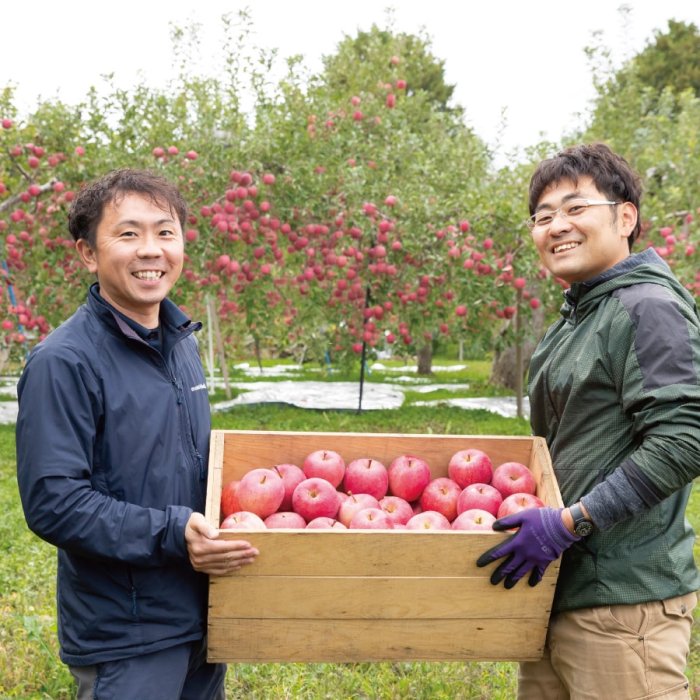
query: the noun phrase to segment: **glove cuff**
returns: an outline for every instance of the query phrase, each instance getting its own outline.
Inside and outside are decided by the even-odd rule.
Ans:
[[[561,516],[563,509],[552,509],[543,510],[543,523],[552,541],[562,551],[575,542],[583,539],[574,533],[571,533],[565,525]]]

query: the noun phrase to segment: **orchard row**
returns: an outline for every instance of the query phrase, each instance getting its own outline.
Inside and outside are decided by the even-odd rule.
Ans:
[[[492,170],[488,148],[464,123],[460,110],[451,107],[442,68],[423,39],[374,30],[343,42],[316,81],[307,86],[293,70],[278,84],[274,98],[257,91],[252,120],[242,113],[239,94],[231,89],[244,75],[228,75],[229,81],[183,75],[180,81],[162,92],[145,87],[90,96],[76,108],[45,101],[28,118],[19,117],[8,92],[0,96],[0,269],[6,292],[0,315],[1,343],[21,356],[83,301],[88,275],[79,267],[65,223],[70,202],[83,183],[116,166],[152,167],[178,184],[191,208],[185,230],[187,262],[174,299],[193,317],[204,320],[213,310],[226,353],[250,350],[349,360],[368,350],[393,348],[393,353],[413,355],[442,341],[464,340],[485,350],[540,335],[543,310],[555,315],[562,286],[543,272],[524,225],[529,165]],[[679,214],[677,186],[667,212],[656,206],[654,223],[646,220],[641,245],[654,245],[693,293],[699,292],[696,212],[686,204]],[[269,76],[250,67],[252,85],[261,86]],[[244,72],[232,54],[221,64]]]

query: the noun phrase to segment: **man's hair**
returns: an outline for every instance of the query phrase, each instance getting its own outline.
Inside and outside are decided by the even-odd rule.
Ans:
[[[73,202],[69,213],[68,228],[74,240],[86,239],[89,246],[94,249],[96,241],[97,229],[107,205],[116,202],[127,194],[139,194],[149,199],[158,206],[169,210],[179,221],[184,232],[187,218],[187,206],[178,189],[165,178],[148,170],[118,169],[110,172],[93,182],[82,187]]]
[[[640,203],[642,188],[641,180],[623,157],[615,153],[605,143],[594,143],[569,147],[555,156],[540,163],[531,178],[529,190],[529,211],[532,216],[544,190],[567,179],[576,184],[581,177],[590,177],[598,190],[611,200],[623,202],[631,202],[636,207],[638,214],[637,222],[628,239],[629,250],[640,234],[641,226]]]

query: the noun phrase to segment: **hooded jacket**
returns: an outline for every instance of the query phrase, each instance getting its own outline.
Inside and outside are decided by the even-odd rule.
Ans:
[[[16,435],[19,490],[29,528],[58,548],[57,596],[58,629],[62,661],[72,665],[88,665],[152,652],[204,637],[207,577],[194,571],[189,562],[184,533],[190,514],[204,509],[210,425],[209,401],[194,332],[202,326],[189,320],[169,299],[161,303],[162,353],[143,340],[118,312],[101,299],[94,284],[84,305],[32,351],[18,385],[19,407]]]
[[[694,301],[656,252],[650,249],[628,258],[588,283],[575,283],[566,293],[561,319],[550,328],[536,350],[530,366],[529,393],[533,434],[546,438],[564,503],[568,506],[582,499],[596,522],[601,486],[618,468],[625,473],[629,492],[615,494],[622,501],[646,502],[649,506],[620,522],[608,523],[564,552],[553,611],[595,606],[662,600],[699,589],[700,579],[693,560],[694,534],[684,515],[693,479],[700,474],[700,322]]]

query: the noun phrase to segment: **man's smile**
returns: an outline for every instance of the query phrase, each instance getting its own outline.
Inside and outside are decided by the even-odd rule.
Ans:
[[[148,270],[142,271],[137,271],[131,274],[139,279],[150,281],[160,279],[164,275],[164,271]]]
[[[568,242],[562,243],[555,245],[552,249],[552,253],[555,254],[569,250],[573,249],[579,246],[581,244],[578,242],[570,241]]]

